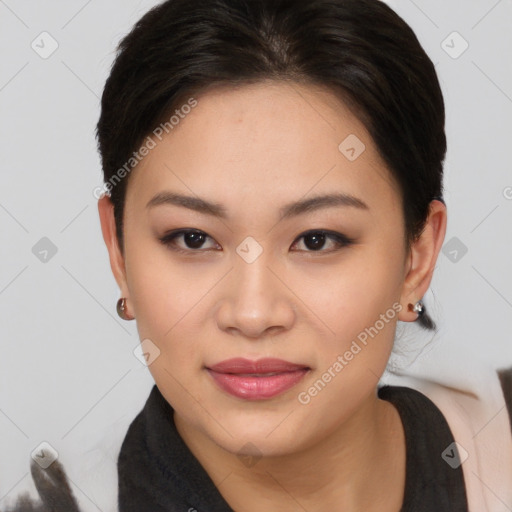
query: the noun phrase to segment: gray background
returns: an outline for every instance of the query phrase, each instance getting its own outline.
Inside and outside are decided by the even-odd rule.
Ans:
[[[81,448],[99,438],[119,418],[125,427],[142,407],[153,383],[148,371],[132,353],[138,342],[135,324],[121,321],[114,310],[119,293],[110,270],[107,252],[101,236],[94,189],[102,184],[94,131],[99,114],[99,99],[119,40],[155,1],[113,0],[65,1],[0,0],[0,116],[0,205],[1,253],[0,276],[1,345],[0,370],[0,505],[32,484],[29,469],[30,454],[43,440],[52,444],[63,461],[72,460]],[[446,100],[448,148],[445,185],[449,216],[448,231],[432,287],[425,301],[441,327],[433,341],[450,354],[461,352],[496,368],[512,364],[511,332],[512,324],[512,172],[509,154],[512,141],[512,0],[396,0],[387,2],[410,24],[436,66]],[[76,494],[87,493],[74,478],[72,466],[70,472]],[[424,334],[412,340],[412,345],[425,338]],[[451,354],[454,371],[458,359]]]

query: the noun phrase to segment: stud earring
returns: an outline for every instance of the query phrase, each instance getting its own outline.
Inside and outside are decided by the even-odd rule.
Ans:
[[[414,312],[418,313],[419,316],[423,315],[424,311],[425,311],[424,304],[420,301],[419,301],[414,305],[413,310]]]
[[[408,305],[408,310],[414,312],[418,314],[418,318],[422,316],[424,314],[425,310],[424,303],[423,305],[422,301],[418,301],[415,305],[411,304]]]
[[[408,304],[408,310],[411,312],[415,312],[417,315],[416,321],[422,328],[430,330],[436,330],[437,328],[434,322],[427,313],[424,304],[420,299],[415,305],[412,304]]]
[[[123,319],[124,320],[133,320],[133,317],[130,317],[127,312],[126,303],[126,298],[120,298],[117,303],[117,307],[116,307],[119,317]]]

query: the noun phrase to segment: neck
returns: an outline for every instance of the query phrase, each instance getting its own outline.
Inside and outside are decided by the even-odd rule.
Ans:
[[[203,434],[185,424],[176,413],[174,417],[178,431],[193,454],[197,458],[232,509],[238,512],[254,512],[264,510],[295,511],[303,509],[312,512],[331,509],[350,512],[359,510],[384,512],[400,510],[402,504],[405,482],[405,436],[398,412],[390,403],[373,396],[350,419],[319,442],[299,452],[280,456],[265,456],[246,465],[242,464],[238,456],[223,449]]]

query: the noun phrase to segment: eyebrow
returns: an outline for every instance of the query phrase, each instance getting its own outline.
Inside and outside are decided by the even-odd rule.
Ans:
[[[293,202],[281,207],[279,211],[281,220],[287,219],[293,217],[306,213],[326,208],[339,207],[352,207],[363,210],[369,210],[368,205],[360,199],[352,195],[341,193],[334,193],[314,197]],[[189,196],[167,191],[157,193],[147,204],[146,208],[150,209],[162,205],[172,205],[179,206],[207,215],[222,219],[228,219],[227,209],[219,203],[211,202],[201,198]]]

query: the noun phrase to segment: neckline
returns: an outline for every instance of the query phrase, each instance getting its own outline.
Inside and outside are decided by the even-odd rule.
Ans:
[[[452,454],[455,449],[453,434],[442,412],[429,398],[419,391],[409,387],[384,385],[378,388],[378,397],[392,403],[398,411],[404,429],[406,446],[406,478],[403,503],[400,512],[429,512],[433,510],[440,512],[467,512],[468,508],[464,478],[461,466],[453,467],[448,463],[455,463],[457,459],[451,460],[445,453]]]
[[[149,509],[160,512],[174,511],[178,505],[184,510],[195,509],[199,512],[233,512],[207,473],[182,439],[175,426],[172,406],[165,400],[155,383],[144,407],[131,424],[122,444],[118,460],[119,512],[137,511]],[[430,399],[418,391],[407,387],[386,385],[378,388],[378,397],[392,403],[398,411],[404,429],[406,446],[406,479],[403,503],[400,512],[467,512],[467,499],[461,466],[453,470],[440,455],[455,440],[443,414]]]

